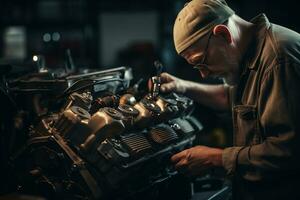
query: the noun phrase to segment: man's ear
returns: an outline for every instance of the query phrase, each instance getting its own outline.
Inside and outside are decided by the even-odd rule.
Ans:
[[[230,44],[231,44],[233,40],[232,41],[232,36],[230,31],[226,25],[225,25],[219,24],[221,25],[216,25],[213,30],[213,34],[216,36],[218,36],[218,35],[222,37]]]

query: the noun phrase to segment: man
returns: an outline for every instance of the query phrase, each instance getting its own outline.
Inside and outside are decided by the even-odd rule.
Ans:
[[[177,16],[174,27],[174,42],[177,53],[198,69],[202,77],[214,76],[224,78],[225,85],[208,85],[195,83],[177,78],[166,73],[162,74],[162,92],[174,91],[184,94],[205,105],[221,111],[232,111],[234,132],[234,146],[229,148],[221,149],[202,146],[195,146],[172,156],[171,160],[177,169],[192,175],[198,175],[205,169],[213,167],[224,167],[227,173],[233,180],[233,195],[235,199],[281,199],[285,198],[294,199],[300,199],[300,187],[298,192],[300,172],[299,162],[300,158],[300,93],[297,88],[300,84],[300,35],[286,28],[270,23],[263,13],[248,22],[236,15],[223,0],[193,0],[186,5]]]

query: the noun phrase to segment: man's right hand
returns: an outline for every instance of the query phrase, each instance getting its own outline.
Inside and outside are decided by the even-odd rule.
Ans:
[[[171,75],[167,73],[163,73],[160,75],[161,81],[161,85],[160,90],[162,93],[171,92],[175,92],[181,94],[183,94],[188,97],[199,103],[212,108],[216,110],[225,111],[229,111],[230,107],[228,95],[228,90],[223,84],[215,85],[211,85],[199,83],[194,82],[181,79]],[[151,92],[151,79],[149,79],[148,86]]]
[[[186,92],[187,88],[187,81],[184,80],[171,75],[167,73],[163,73],[160,75],[161,79],[161,92],[174,92],[178,93],[183,94]]]

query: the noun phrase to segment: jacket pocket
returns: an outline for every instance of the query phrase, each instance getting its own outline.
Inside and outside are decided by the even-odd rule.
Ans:
[[[234,140],[235,138],[235,145],[240,146],[246,146],[260,143],[261,141],[261,136],[258,130],[257,107],[253,105],[238,105],[233,107],[234,121],[233,120],[235,132]]]

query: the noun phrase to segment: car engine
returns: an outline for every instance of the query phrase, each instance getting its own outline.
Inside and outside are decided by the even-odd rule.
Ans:
[[[48,71],[15,76],[2,75],[3,79],[0,94],[7,103],[2,105],[1,124],[1,138],[2,160],[8,163],[3,171],[11,172],[9,185],[15,192],[36,195],[50,199],[153,199],[167,195],[161,193],[176,193],[170,185],[171,181],[181,176],[170,163],[170,157],[174,154],[192,146],[197,134],[202,130],[202,125],[193,115],[193,101],[186,97],[175,93],[151,95],[146,88],[140,87],[142,80],[131,84],[133,76],[129,67],[120,67],[101,71],[90,71],[70,74],[53,72]],[[177,187],[184,187],[185,182],[181,181]]]

